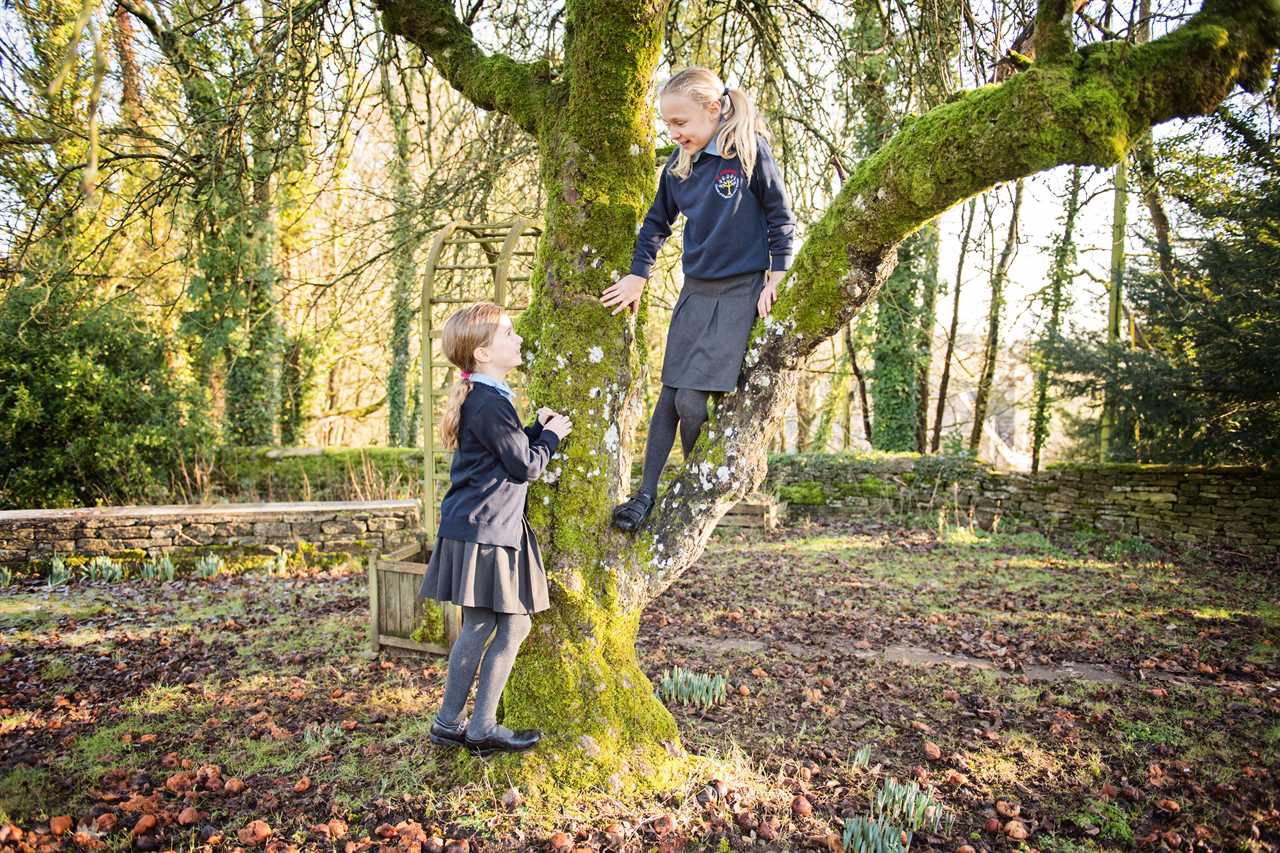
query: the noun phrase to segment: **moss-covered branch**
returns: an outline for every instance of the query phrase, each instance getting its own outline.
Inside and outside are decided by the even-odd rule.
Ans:
[[[457,17],[449,0],[376,0],[387,31],[405,37],[423,50],[452,86],[474,104],[484,109],[504,113],[526,131],[536,135],[545,110],[545,103],[550,84],[550,67],[545,61],[522,63],[502,54],[485,54],[474,41],[470,28]]]
[[[874,296],[895,264],[899,241],[958,202],[993,186],[1063,164],[1112,165],[1149,127],[1170,119],[1210,113],[1237,85],[1256,92],[1265,83],[1275,47],[1280,43],[1280,0],[1211,0],[1183,26],[1161,39],[1142,46],[1112,41],[1065,53],[1057,43],[1046,58],[1003,83],[971,91],[907,123],[899,133],[857,168],[824,216],[810,230],[770,317],[755,328],[738,389],[720,400],[715,417],[687,465],[659,501],[643,544],[651,554],[644,570],[646,599],[658,595],[697,557],[721,514],[762,480],[770,425],[780,422],[795,391],[795,367]],[[1046,18],[1068,8],[1070,4],[1047,2],[1040,6]]]
[[[840,282],[848,276],[855,255],[875,255],[962,200],[996,185],[1067,163],[1106,166],[1117,161],[1146,129],[1169,119],[1210,113],[1237,84],[1255,90],[1264,84],[1280,27],[1280,1],[1212,0],[1183,27],[1142,47],[1118,42],[1090,45],[1061,62],[1039,64],[1001,84],[974,90],[915,119],[855,171],[825,216],[811,231],[776,309],[779,320],[794,321],[797,328],[828,336],[844,295]]]

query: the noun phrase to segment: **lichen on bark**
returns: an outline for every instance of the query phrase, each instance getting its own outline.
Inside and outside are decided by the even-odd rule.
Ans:
[[[575,430],[551,465],[551,476],[530,489],[530,516],[543,540],[554,607],[537,615],[503,696],[506,725],[543,728],[546,740],[530,753],[493,759],[497,769],[559,793],[597,786],[631,792],[673,784],[694,760],[680,750],[675,722],[654,696],[634,650],[641,611],[697,559],[722,513],[763,479],[768,438],[794,396],[797,369],[809,353],[872,299],[894,265],[897,243],[954,204],[993,185],[1066,163],[1111,164],[1153,122],[1210,110],[1236,84],[1258,85],[1265,77],[1280,26],[1279,1],[1210,0],[1204,10],[1165,38],[1136,48],[1113,42],[1078,51],[1055,43],[1042,60],[1000,84],[970,91],[915,119],[856,169],[824,215],[811,226],[770,318],[755,324],[738,390],[722,396],[707,430],[640,534],[626,537],[608,527],[611,504],[630,486],[630,449],[645,358],[634,315],[611,316],[598,302],[599,293],[628,268],[635,232],[655,188],[651,81],[662,49],[664,0],[570,0],[565,7],[564,65],[558,68],[482,54],[446,0],[377,0],[390,30],[417,42],[453,85],[482,107],[504,111],[539,140],[542,177],[548,200],[533,281],[533,302],[519,324],[533,355],[528,384],[531,400],[569,413]]]

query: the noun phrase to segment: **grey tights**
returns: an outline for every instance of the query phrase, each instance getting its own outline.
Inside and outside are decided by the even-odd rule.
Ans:
[[[701,429],[707,418],[707,404],[710,393],[693,389],[678,389],[664,385],[657,401],[649,426],[642,479],[641,491],[656,497],[659,478],[673,445],[678,421],[683,454],[687,457],[691,451]]]
[[[454,643],[449,656],[446,688],[441,710],[436,717],[442,725],[456,729],[460,722],[478,665],[480,673],[474,708],[466,733],[473,741],[495,733],[510,738],[512,731],[496,724],[497,706],[521,644],[531,630],[531,617],[525,614],[496,613],[492,609],[464,607],[461,631]],[[483,644],[496,629],[496,633],[486,652]]]

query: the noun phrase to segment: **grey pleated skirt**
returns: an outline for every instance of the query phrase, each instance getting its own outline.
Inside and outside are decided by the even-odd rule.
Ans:
[[[757,303],[765,282],[764,270],[718,279],[703,279],[687,277],[672,313],[661,377],[662,384],[672,387],[721,392],[736,388],[751,328],[757,317]]]
[[[519,548],[469,542],[439,537],[432,552],[421,587],[421,594],[426,597],[463,606],[485,608],[501,613],[531,614],[550,608],[548,584],[537,540],[527,520],[522,520],[524,535]]]

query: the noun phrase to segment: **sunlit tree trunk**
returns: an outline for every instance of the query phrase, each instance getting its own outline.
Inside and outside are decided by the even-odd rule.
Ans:
[[[991,277],[991,291],[986,340],[973,409],[973,422],[969,440],[969,449],[976,452],[979,448],[999,354],[999,332],[1004,302],[1004,289],[1013,255],[1017,245],[1019,220],[1024,186],[1020,178],[1016,183],[1009,225],[1001,254]]]
[[[529,516],[541,536],[554,606],[536,617],[503,696],[504,724],[544,730],[538,750],[489,759],[497,773],[543,790],[578,790],[598,784],[615,791],[668,786],[687,765],[674,720],[657,699],[637,660],[635,644],[641,612],[694,564],[723,513],[763,481],[769,439],[794,399],[799,365],[874,298],[894,265],[900,241],[953,205],[988,188],[1066,162],[1114,164],[1135,134],[1155,122],[1212,109],[1238,82],[1261,87],[1270,65],[1273,16],[1258,6],[1222,2],[1144,49],[1106,43],[1078,53],[1071,45],[1065,1],[1043,3],[1038,25],[1045,30],[1035,64],[1001,84],[956,97],[910,122],[852,173],[825,213],[810,229],[769,318],[754,327],[737,390],[720,398],[702,436],[637,535],[620,534],[609,526],[609,512],[628,486],[645,348],[635,330],[644,314],[612,316],[599,305],[599,293],[628,268],[635,233],[654,192],[652,80],[663,39],[666,3],[631,0],[568,0],[561,66],[482,53],[450,4],[441,0],[377,0],[388,30],[417,43],[453,85],[484,109],[503,111],[538,140],[547,202],[530,305],[519,324],[533,355],[528,385],[531,402],[568,412],[575,425],[543,479],[530,489]],[[473,778],[473,759],[450,757],[465,778]]]

